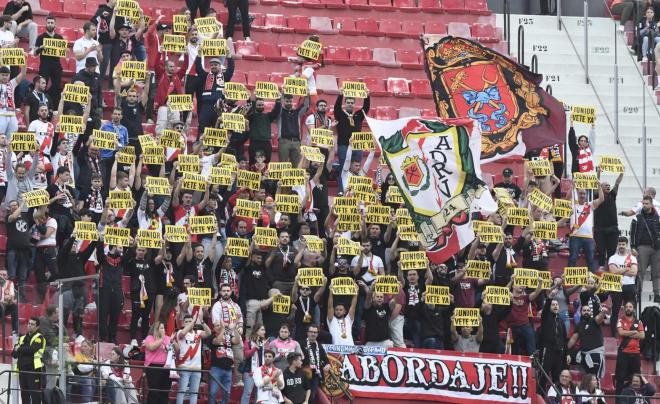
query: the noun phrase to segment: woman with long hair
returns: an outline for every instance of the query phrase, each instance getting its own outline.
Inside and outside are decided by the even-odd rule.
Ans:
[[[109,352],[109,358],[101,368],[101,376],[106,382],[106,386],[108,398],[114,404],[138,404],[137,391],[134,385],[127,362],[120,348],[116,346]]]
[[[170,370],[164,368],[167,358],[170,345],[170,338],[165,332],[165,325],[159,321],[155,321],[151,327],[148,335],[143,342],[145,350],[145,366],[147,366],[146,373],[149,390],[147,404],[162,404],[168,401],[169,390],[171,389]]]
[[[266,341],[266,329],[262,324],[256,323],[249,338],[245,340],[244,347],[244,354],[243,383],[244,381],[243,394],[241,400],[241,404],[248,404],[254,387],[254,380],[252,376],[253,370],[263,365],[264,361],[264,348]]]
[[[69,379],[67,386],[67,394],[71,397],[77,395],[71,391],[75,386],[79,386],[79,392],[80,402],[86,403],[93,401],[93,397],[95,386],[95,366],[92,364],[97,361],[94,352],[94,345],[91,340],[83,339],[78,350],[73,357],[74,363],[71,364],[71,372],[74,374]]]
[[[603,397],[597,397],[603,395],[603,393],[600,389],[598,380],[593,374],[585,373],[582,377],[578,390],[577,397],[577,404],[605,404],[606,402]]]

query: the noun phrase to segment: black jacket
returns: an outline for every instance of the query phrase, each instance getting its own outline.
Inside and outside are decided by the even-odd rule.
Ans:
[[[547,298],[545,302],[541,317],[540,336],[540,348],[550,350],[554,352],[559,352],[562,358],[566,356],[567,344],[567,332],[563,321],[555,314],[550,311],[551,303],[553,299]]]
[[[354,110],[353,115],[353,124],[352,126],[347,113],[342,109],[343,97],[341,94],[337,97],[334,107],[334,116],[337,123],[337,145],[349,145],[351,136],[355,132],[361,132],[362,124],[370,108],[370,97],[365,98],[362,109]]]
[[[642,211],[641,213],[637,214],[631,224],[630,236],[631,240],[630,239],[631,248],[636,248],[640,245],[645,245],[660,249],[660,245],[655,245],[660,235],[660,217],[654,208],[651,214],[647,214]]]
[[[17,365],[19,370],[31,371],[35,370],[34,363],[34,356],[40,349],[44,349],[46,344],[44,336],[38,332],[35,333],[40,335],[32,341],[32,339],[35,334],[27,334],[24,336],[22,344],[15,346],[12,352],[12,357],[17,359]]]
[[[101,78],[99,74],[95,72],[90,74],[87,70],[83,69],[74,75],[70,82],[74,83],[76,81],[82,81],[89,89],[91,97],[92,97],[91,108],[99,108],[102,106],[101,99],[102,92],[101,87]]]

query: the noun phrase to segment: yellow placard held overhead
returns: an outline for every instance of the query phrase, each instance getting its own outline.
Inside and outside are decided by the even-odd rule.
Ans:
[[[200,174],[196,174],[188,172],[184,172],[182,178],[181,188],[185,190],[189,190],[203,192],[206,190],[207,184],[205,177]]]
[[[25,51],[21,48],[2,48],[0,54],[0,64],[8,66],[26,66],[26,60]]]
[[[22,197],[28,207],[31,208],[50,204],[50,195],[46,189],[38,189],[40,190],[30,191],[22,194]]]
[[[173,243],[184,243],[189,241],[190,237],[185,226],[173,225],[165,225],[165,237],[168,242]]]
[[[66,83],[62,95],[65,102],[77,103],[78,104],[85,105],[88,103],[90,95],[89,89],[86,85],[82,84],[78,84]]]
[[[479,308],[455,308],[453,318],[453,323],[454,327],[472,327],[474,328],[479,327],[481,317]]]
[[[333,147],[334,143],[333,131],[330,129],[318,128],[314,128],[310,130],[311,140],[312,145],[317,146],[323,148],[329,148]]]
[[[223,92],[225,97],[230,100],[243,101],[250,99],[250,94],[244,84],[236,82],[226,82]]]
[[[400,225],[398,227],[400,238],[401,240],[411,242],[418,242],[419,240],[418,234],[416,230],[414,225]]]
[[[37,150],[37,145],[35,136],[35,132],[14,132],[11,137],[11,150],[16,153],[23,152],[32,152]]]
[[[330,289],[334,295],[356,295],[358,291],[357,286],[352,278],[348,277],[338,277],[332,279]]]
[[[305,78],[291,77],[286,77],[284,81],[283,88],[283,93],[287,95],[300,96],[308,96],[308,90],[307,81]]]
[[[63,133],[76,134],[80,134],[84,133],[85,128],[85,124],[82,116],[68,115],[62,115],[58,123],[58,130]]]
[[[573,179],[574,185],[576,189],[583,189],[587,190],[592,189],[597,189],[600,183],[597,176],[595,172],[585,173],[581,173],[575,172],[577,173],[573,173]]]
[[[553,204],[552,203],[552,198],[544,193],[538,188],[534,188],[532,192],[528,196],[528,201],[534,205],[547,212],[551,212]]]
[[[618,174],[624,173],[625,169],[623,163],[620,158],[621,157],[615,156],[601,156],[599,165],[600,169],[604,172],[608,172]]]
[[[554,174],[554,170],[552,164],[550,160],[544,159],[537,160],[532,160],[525,162],[531,170],[534,176],[541,177],[550,176]]]
[[[611,292],[622,292],[622,282],[621,284],[622,274],[615,274],[606,272],[603,273],[599,284],[602,291]]]
[[[125,80],[130,79],[137,81],[146,81],[147,75],[147,69],[146,62],[134,61],[124,61],[121,65],[121,78]]]
[[[558,218],[568,218],[572,215],[573,209],[571,200],[558,199],[554,199],[553,211],[553,215]]]
[[[94,129],[92,134],[93,138],[92,144],[100,149],[111,150],[115,150],[117,143],[117,133],[110,131],[105,131]]]
[[[164,164],[165,160],[165,152],[163,146],[153,145],[155,146],[149,146],[143,147],[143,164],[148,165],[160,165]]]
[[[228,143],[228,137],[226,129],[215,128],[205,127],[202,140],[202,145],[205,147],[221,147],[219,148],[227,147]]]
[[[529,212],[528,208],[523,208],[509,207],[507,210],[506,219],[507,225],[525,227],[529,226],[530,221]]]
[[[135,154],[135,150],[134,146],[127,145],[120,151],[116,153],[115,157],[118,163],[118,164],[129,165],[134,164],[136,158]]]
[[[298,271],[298,280],[299,286],[306,287],[319,287],[323,285],[324,276],[322,268],[300,268]]]
[[[209,57],[223,57],[227,55],[227,44],[226,39],[218,38],[204,38],[202,40],[201,47],[200,51],[202,56]]]
[[[188,17],[185,15],[174,15],[173,18],[173,28],[172,32],[176,34],[187,34],[188,30]]]
[[[238,113],[232,113],[224,112],[221,116],[223,128],[231,131],[238,132],[244,132],[246,129],[246,122],[245,118],[242,114]]]
[[[321,54],[322,50],[322,43],[308,39],[300,44],[297,49],[297,55],[314,61],[318,60]]]
[[[147,192],[151,195],[161,195],[170,196],[172,191],[171,187],[167,178],[164,178],[148,176],[146,180],[146,186]]]
[[[386,225],[390,223],[390,219],[391,209],[389,206],[378,205],[374,205],[376,204],[367,206],[367,215],[366,222],[372,224],[379,224]]]
[[[261,203],[258,201],[253,201],[245,199],[237,199],[236,204],[234,208],[234,214],[239,217],[253,218],[254,219],[258,218],[261,208]]]
[[[220,32],[220,28],[221,24],[213,17],[201,17],[194,20],[194,21],[199,33],[206,35],[211,35]]]
[[[400,293],[400,285],[397,276],[391,275],[378,275],[374,284],[374,292],[381,293],[389,295],[396,295]]]
[[[134,204],[133,197],[131,191],[111,190],[109,193],[108,203],[110,209],[129,209],[133,208]]]
[[[105,245],[114,246],[130,247],[130,228],[110,227],[106,227],[103,241]]]
[[[158,141],[161,146],[168,148],[183,149],[185,143],[182,137],[181,133],[175,130],[162,130]]]
[[[163,241],[161,232],[159,230],[139,229],[138,230],[136,239],[138,248],[154,249],[158,249],[162,248]]]
[[[533,269],[515,268],[514,271],[515,278],[514,281],[514,286],[521,286],[527,288],[536,288],[538,283],[538,271]]]
[[[593,124],[595,123],[596,111],[595,107],[587,106],[571,106],[571,117],[574,122]]]
[[[143,148],[150,146],[158,146],[153,136],[149,134],[145,134],[143,135],[139,135],[138,138],[140,145]]]
[[[424,270],[428,268],[428,259],[424,251],[402,251],[400,254],[400,268],[402,271],[413,270]]]
[[[341,213],[338,215],[337,226],[337,230],[341,232],[349,231],[353,232],[360,231],[360,215],[355,213]]]
[[[117,17],[125,17],[133,23],[138,23],[140,16],[140,12],[141,10],[137,1],[133,0],[118,0],[115,6],[114,11]]]
[[[431,305],[439,305],[446,306],[450,305],[450,296],[449,287],[445,286],[428,285],[426,288],[425,303]]]
[[[218,227],[216,216],[212,215],[206,215],[202,216],[189,216],[189,226],[191,234],[210,234],[217,233]]]
[[[578,286],[576,285],[586,286],[589,275],[588,267],[564,267],[564,284],[567,286]]]
[[[198,155],[188,154],[180,154],[178,157],[179,167],[179,171],[186,173],[191,173],[195,174],[199,173],[201,169],[201,165],[200,160]]]
[[[481,242],[486,243],[502,243],[504,235],[501,227],[493,224],[494,223],[489,223],[489,225],[481,227],[479,233],[478,232]]]
[[[225,254],[231,256],[247,258],[250,254],[249,247],[249,240],[240,238],[232,237],[227,237],[227,244],[225,250]]]
[[[338,241],[337,248],[337,254],[342,255],[355,256],[360,254],[361,248],[359,243],[348,239],[344,237],[340,237]]]
[[[255,231],[252,240],[256,246],[276,247],[278,243],[277,233],[275,228],[255,227]]]
[[[552,276],[549,271],[538,270],[538,276],[542,278],[542,289],[545,290],[552,288],[553,283]]]
[[[325,157],[320,151],[318,147],[314,147],[301,145],[300,147],[303,155],[308,161],[312,162],[325,163]]]
[[[300,212],[301,208],[299,197],[296,195],[289,195],[277,193],[275,199],[275,207],[278,212],[289,214],[297,214]]]
[[[222,167],[211,167],[207,178],[209,183],[215,185],[229,186],[232,184],[231,171],[228,167],[220,166]]]
[[[358,98],[362,99],[367,98],[368,94],[368,89],[366,83],[360,82],[354,82],[346,81],[342,83],[342,95],[345,97]]]
[[[398,186],[394,185],[392,185],[388,187],[386,194],[386,203],[397,204],[403,204],[404,200],[402,195]]]
[[[96,223],[90,222],[76,221],[74,227],[75,235],[77,240],[83,240],[94,241],[98,240],[99,234]]]
[[[467,278],[480,279],[486,280],[490,279],[491,275],[491,263],[488,261],[468,260],[467,264],[466,275]]]
[[[292,169],[292,165],[291,162],[270,162],[268,165],[268,171],[267,169],[269,179],[276,180],[280,180],[284,171],[287,170]]]
[[[374,141],[373,136],[371,132],[354,132],[350,139],[350,144],[353,150],[370,151],[374,150]]]
[[[50,38],[44,37],[43,42],[41,54],[43,56],[55,57],[60,58],[65,58],[68,45],[67,40],[63,39]]]
[[[341,214],[352,213],[359,214],[358,207],[358,202],[357,198],[353,197],[334,197],[334,208],[335,214]]]
[[[289,295],[283,295],[279,294],[274,296],[272,306],[273,313],[284,314],[289,314],[291,305],[291,299]]]
[[[303,186],[306,184],[305,173],[305,169],[300,169],[294,168],[292,169],[287,169],[282,172],[282,177],[280,180],[280,187],[288,187]]]
[[[187,49],[186,42],[186,36],[178,34],[164,34],[163,42],[161,45],[163,52],[180,53],[186,53]]]
[[[317,236],[311,235],[303,235],[302,237],[306,244],[308,251],[315,252],[323,252],[325,248],[325,244],[323,240]]]
[[[510,306],[510,298],[511,294],[510,290],[506,287],[490,286],[486,286],[485,294],[486,294],[484,301],[488,304]]]
[[[281,95],[276,83],[270,82],[261,81],[257,81],[255,84],[255,97],[260,98],[267,100],[275,100],[280,99]]]
[[[169,94],[168,97],[168,103],[171,110],[176,111],[192,111],[193,107],[192,94]]]
[[[557,239],[557,222],[547,221],[536,221],[533,225],[533,233],[535,237],[545,240],[552,240]]]
[[[259,172],[255,172],[247,170],[238,170],[237,175],[237,187],[244,187],[254,191],[259,191],[261,180],[261,175]]]
[[[212,292],[211,288],[193,288],[189,287],[186,291],[186,295],[188,296],[188,301],[191,306],[210,307],[212,303]]]

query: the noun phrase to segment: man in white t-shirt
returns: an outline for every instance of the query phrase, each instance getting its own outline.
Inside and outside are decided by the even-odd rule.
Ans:
[[[332,336],[332,343],[338,345],[354,345],[352,333],[353,320],[355,315],[355,311],[357,303],[357,286],[353,285],[355,288],[355,293],[352,297],[350,307],[348,311],[343,303],[334,304],[334,294],[331,287],[329,294],[328,303],[328,311],[327,322],[329,331]]]
[[[643,205],[642,201],[640,201],[630,209],[626,211],[619,212],[619,215],[628,217],[636,215],[641,213]],[[655,199],[656,195],[656,189],[653,187],[649,187],[644,190],[643,197],[650,196],[653,200],[653,204],[656,210],[660,212],[660,202]]]
[[[594,255],[595,245],[593,235],[594,211],[601,204],[604,199],[602,187],[598,186],[599,197],[591,202],[587,202],[587,191],[582,189],[577,191],[577,200],[573,202],[573,212],[570,218],[569,248],[570,252],[568,263],[569,267],[575,266],[580,251],[583,250],[589,271],[593,272],[595,270],[594,265]]]
[[[5,48],[9,48],[16,47],[19,41],[19,39],[15,37],[11,30],[12,25],[12,21],[11,16],[7,15],[0,16],[0,20],[2,20],[2,24],[0,24],[0,47]]]
[[[307,134],[303,144],[311,145],[311,133],[312,129],[320,128],[323,129],[331,129],[336,125],[336,121],[333,121],[327,114],[327,101],[323,99],[319,99],[316,103],[316,107],[313,112],[306,118],[305,123],[307,130]]]
[[[609,258],[608,265],[608,269],[610,273],[622,275],[621,281],[622,287],[622,292],[609,292],[612,299],[612,312],[610,322],[612,330],[612,336],[616,335],[616,326],[619,312],[622,302],[626,301],[636,301],[636,277],[638,270],[637,258],[633,256],[628,248],[628,239],[622,235],[618,240],[616,253]]]
[[[203,339],[207,338],[211,335],[211,331],[207,325],[199,318],[199,312],[192,316],[187,314],[184,318],[184,327],[176,333],[176,342],[179,348],[179,352],[176,364],[178,368],[187,368],[193,370],[201,370],[202,366],[201,356]],[[198,397],[198,392],[202,374],[198,371],[187,371],[179,370],[179,386],[176,401],[177,404],[182,404],[186,396],[189,395],[190,404],[196,404]]]
[[[99,69],[98,65],[103,58],[102,49],[102,45],[96,40],[97,34],[97,26],[92,22],[86,22],[83,26],[84,36],[75,41],[72,49],[76,60],[76,73],[85,68],[86,60],[87,58],[92,57],[97,60],[96,72],[99,73]]]

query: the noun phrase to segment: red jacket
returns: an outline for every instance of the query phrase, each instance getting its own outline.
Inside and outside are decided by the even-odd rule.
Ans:
[[[145,46],[147,53],[147,71],[156,71],[156,66],[160,61],[160,57],[158,36],[156,28],[158,24],[154,22],[149,27],[146,32],[144,36],[145,40]]]
[[[167,75],[165,71],[165,63],[166,59],[164,53],[160,52],[158,54],[160,57],[155,65],[156,83],[156,91],[154,99],[155,108],[166,104],[168,95],[173,94],[184,94],[184,87],[180,77],[175,72],[170,76]]]

